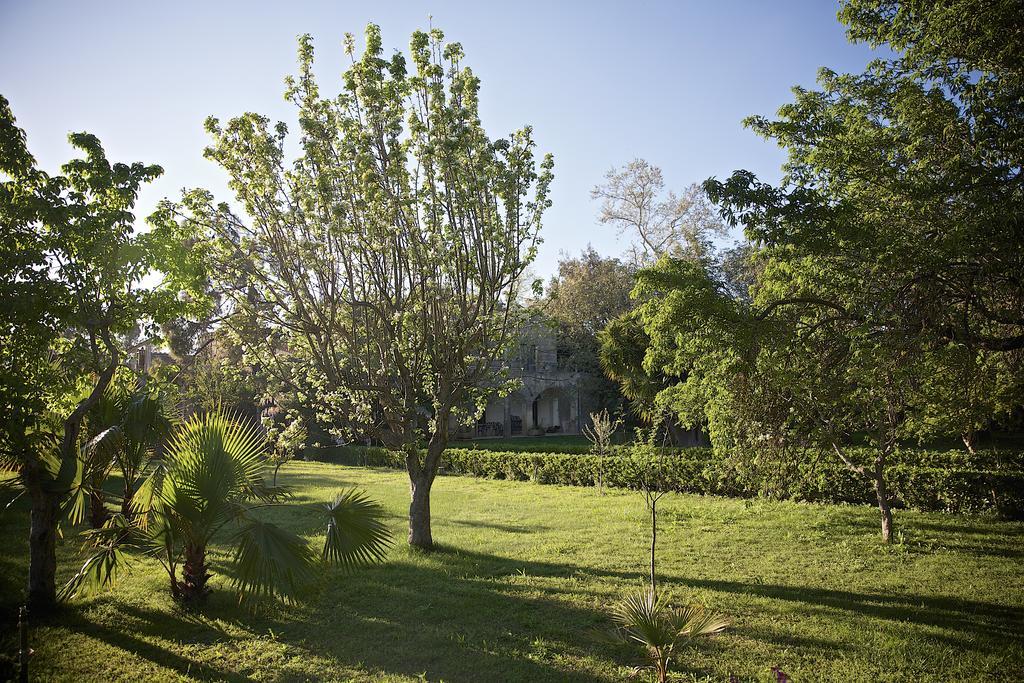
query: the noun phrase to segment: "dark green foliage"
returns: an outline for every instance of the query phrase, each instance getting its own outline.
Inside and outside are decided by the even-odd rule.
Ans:
[[[938,451],[906,449],[896,452],[891,471],[891,485],[894,504],[902,508],[963,513],[996,509],[1012,517],[1024,513],[1024,451],[987,451],[972,455],[963,451]],[[741,497],[767,496],[772,498],[825,503],[873,504],[876,497],[870,481],[849,471],[843,464],[829,457],[808,458],[806,466],[781,478],[772,478],[760,471],[715,455],[711,448],[672,449],[666,461],[663,488],[674,492]],[[616,454],[602,458],[588,454],[500,452],[466,449],[447,449],[442,459],[442,473],[575,486],[595,486],[599,465],[603,465],[604,482],[611,487],[636,488],[631,459],[625,447],[616,447]],[[376,447],[338,447],[323,455],[322,459],[339,464],[379,467],[404,468],[403,454]]]

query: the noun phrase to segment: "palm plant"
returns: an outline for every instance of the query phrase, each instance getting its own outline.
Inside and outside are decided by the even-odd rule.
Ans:
[[[130,522],[136,508],[144,502],[134,500],[139,482],[154,463],[153,459],[171,432],[175,417],[164,395],[150,383],[145,385],[136,378],[129,378],[113,383],[93,406],[88,417],[87,442],[82,450],[84,475],[82,484],[88,489],[90,504],[90,520],[93,528],[100,528],[109,517],[105,504],[104,482],[115,467],[119,470],[122,478],[121,513]]]
[[[343,492],[322,509],[327,523],[327,534],[319,560],[303,538],[258,517],[257,509],[285,503],[287,492],[263,482],[267,461],[267,441],[259,426],[216,412],[191,417],[174,431],[159,462],[136,493],[135,500],[140,503],[132,520],[118,513],[101,529],[90,534],[95,551],[62,592],[68,598],[111,583],[127,561],[126,550],[137,549],[158,559],[169,575],[171,595],[184,603],[199,603],[209,592],[210,567],[207,555],[208,546],[219,533],[235,548],[225,570],[242,596],[264,594],[293,598],[300,586],[314,576],[319,561],[350,567],[382,560],[392,542],[380,506],[358,491]]]
[[[667,679],[671,659],[681,646],[695,638],[716,634],[728,627],[730,623],[727,618],[711,612],[700,606],[690,606],[679,608],[670,607],[665,597],[656,593],[652,588],[634,593],[615,605],[612,610],[612,618],[616,627],[612,634],[616,640],[642,646],[650,663],[646,668],[653,670],[659,683],[664,683]]]

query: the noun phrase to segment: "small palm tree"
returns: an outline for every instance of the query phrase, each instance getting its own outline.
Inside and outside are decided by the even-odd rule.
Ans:
[[[260,427],[216,412],[190,418],[172,434],[162,460],[138,490],[134,520],[117,514],[101,529],[89,534],[96,551],[63,590],[66,598],[112,583],[126,560],[125,551],[134,547],[157,558],[169,575],[171,595],[184,603],[199,603],[209,592],[210,567],[207,560],[207,548],[217,534],[225,533],[235,549],[227,569],[241,595],[276,594],[289,598],[314,575],[318,560],[304,539],[255,515],[256,509],[285,503],[287,491],[264,484],[268,444]],[[359,491],[346,491],[323,508],[328,530],[320,560],[349,567],[382,560],[392,542],[380,507]]]
[[[649,589],[634,593],[615,605],[612,610],[612,618],[616,627],[613,633],[615,639],[624,642],[641,645],[651,663],[647,668],[653,669],[659,683],[664,683],[667,679],[671,658],[680,646],[694,638],[716,634],[728,627],[730,623],[727,618],[713,613],[700,606],[690,606],[679,608],[671,608],[664,597],[657,594],[654,590]]]
[[[120,508],[123,515],[130,521],[134,513],[136,488],[148,469],[162,444],[169,437],[176,417],[160,390],[142,383],[135,377],[124,381],[113,383],[90,410],[87,427],[88,441],[82,450],[83,470],[83,486],[88,489],[90,502],[90,520],[94,528],[100,528],[110,516],[105,505],[103,486],[112,469],[117,468],[120,472],[123,484]]]

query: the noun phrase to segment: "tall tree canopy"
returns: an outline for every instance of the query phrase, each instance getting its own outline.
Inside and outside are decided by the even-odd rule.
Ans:
[[[822,69],[817,90],[794,89],[795,101],[781,108],[777,120],[753,116],[747,124],[788,151],[782,182],[776,188],[741,170],[725,181],[709,180],[704,189],[730,222],[743,227],[753,247],[743,270],[747,296],[718,273],[696,263],[667,259],[640,275],[637,294],[647,300],[634,316],[639,328],[617,350],[631,351],[648,374],[679,378],[655,393],[655,403],[675,412],[684,422],[704,411],[716,446],[749,456],[749,463],[793,462],[824,449],[875,483],[885,541],[892,537],[892,517],[884,470],[901,441],[952,432],[966,435],[1021,401],[1021,351],[1024,347],[1024,190],[1021,175],[1024,113],[1019,22],[1010,3],[948,3],[944,5],[848,0],[839,12],[851,38],[893,48],[896,57],[873,62],[863,74],[845,75]],[[870,459],[859,462],[849,445],[870,445]]]
[[[874,61],[863,74],[842,75],[824,68],[819,75],[820,90],[795,89],[795,101],[781,108],[777,120],[752,116],[746,124],[788,151],[785,175],[779,188],[762,183],[743,170],[725,181],[706,184],[711,196],[724,204],[728,217],[744,226],[750,238],[770,248],[773,256],[793,262],[812,257],[834,270],[856,274],[857,286],[866,300],[883,304],[875,319],[913,334],[928,334],[936,340],[966,344],[981,351],[1014,351],[1024,348],[1024,104],[1024,38],[1020,32],[1019,3],[905,3],[851,0],[839,12],[852,40],[865,40],[900,51],[895,59]]]
[[[356,57],[353,37],[345,38],[351,61],[338,97],[323,97],[313,73],[313,43],[308,35],[299,40],[299,76],[288,80],[286,97],[299,109],[299,157],[289,165],[285,159],[286,126],[250,112],[223,124],[211,118],[206,125],[214,140],[206,155],[226,169],[244,217],[200,191],[189,193],[180,205],[163,205],[164,220],[192,225],[208,238],[204,249],[236,315],[232,324],[249,330],[240,336],[250,354],[334,422],[350,425],[349,433],[379,438],[389,447],[404,450],[412,490],[409,542],[421,548],[431,548],[429,494],[452,420],[468,420],[478,402],[501,381],[501,358],[513,331],[516,299],[525,267],[533,260],[552,176],[550,155],[537,164],[529,127],[502,139],[490,140],[478,119],[479,80],[464,63],[461,45],[446,42],[440,29],[412,34],[412,73],[401,52],[385,58],[378,26],[369,25],[363,55]]]

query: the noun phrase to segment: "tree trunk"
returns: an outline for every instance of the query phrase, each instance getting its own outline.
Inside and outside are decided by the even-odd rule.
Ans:
[[[441,410],[435,417],[435,428],[428,443],[426,456],[421,465],[415,444],[406,445],[406,464],[410,479],[411,497],[409,513],[409,527],[408,542],[412,547],[427,551],[434,549],[431,530],[430,493],[448,437],[448,410]]]
[[[94,490],[89,494],[90,518],[90,524],[93,529],[97,529],[102,528],[110,516],[109,512],[105,506],[105,498],[103,492],[99,490]]]
[[[121,508],[121,512],[126,522],[132,522],[134,513],[132,503],[133,493],[131,489],[131,486],[126,480],[125,487]]]
[[[43,490],[40,484],[35,484],[30,491],[31,501],[30,524],[30,557],[28,587],[28,605],[34,615],[44,614],[54,609],[57,603],[55,579],[56,567],[55,544],[58,513],[58,500],[53,494]]]
[[[38,615],[54,609],[57,605],[55,580],[56,568],[55,544],[62,492],[66,493],[71,483],[64,480],[65,466],[78,458],[79,440],[82,422],[90,409],[98,400],[109,384],[117,367],[119,357],[116,347],[110,342],[109,332],[103,331],[102,338],[110,354],[110,362],[99,375],[89,395],[80,402],[64,422],[62,439],[59,452],[62,465],[57,480],[45,471],[41,463],[34,459],[28,464],[25,474],[26,484],[31,500],[29,549],[30,555],[28,590],[28,604],[31,611]]]
[[[881,529],[882,541],[887,544],[891,542],[892,538],[892,533],[893,519],[886,482],[884,475],[884,460],[880,457],[875,461],[874,474],[874,482],[881,519]]]
[[[408,541],[411,546],[423,550],[431,550],[433,546],[431,530],[430,499],[430,493],[432,478],[424,474],[419,477],[410,477],[411,491],[411,501],[409,511],[409,528]]]
[[[652,595],[656,595],[656,581],[655,568],[656,550],[657,530],[656,501],[652,501],[650,506],[652,527],[651,532],[650,565],[650,578]]]
[[[205,560],[205,546],[188,543],[185,547],[184,560],[182,567],[183,580],[177,584],[177,588],[182,601],[189,603],[197,603],[203,601],[210,591],[206,584],[210,576]],[[172,594],[174,591],[174,586],[172,582]]]

